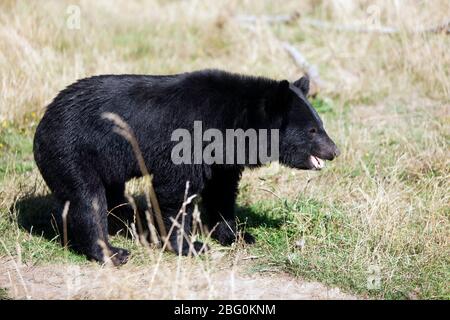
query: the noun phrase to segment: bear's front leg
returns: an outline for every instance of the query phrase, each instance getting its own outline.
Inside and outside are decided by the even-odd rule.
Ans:
[[[153,184],[163,218],[166,231],[168,235],[168,240],[173,251],[178,254],[183,256],[200,254],[207,251],[208,247],[199,241],[190,241],[192,233],[193,221],[193,214],[194,204],[191,202],[183,204],[185,201],[186,183],[181,181],[185,181],[182,172],[171,176],[162,174],[154,176]],[[202,183],[197,181],[197,184],[191,182],[188,191],[187,199],[192,196],[198,194],[198,188],[195,186]]]
[[[235,213],[235,204],[238,190],[238,186],[241,176],[241,169],[214,168],[212,172],[212,177],[207,183],[202,193],[202,200],[203,208],[207,216],[209,228],[213,229],[212,236],[215,239],[222,245],[230,245],[240,237],[237,229]],[[251,234],[244,232],[241,236],[245,243],[254,243],[255,239]]]
[[[193,217],[193,208],[192,204],[187,205],[182,211],[183,202],[176,204],[169,204],[164,202],[160,203],[161,209],[165,226],[168,233],[168,240],[172,249],[176,254],[185,256],[192,255],[197,255],[207,251],[208,247],[199,241],[190,241],[192,229]]]

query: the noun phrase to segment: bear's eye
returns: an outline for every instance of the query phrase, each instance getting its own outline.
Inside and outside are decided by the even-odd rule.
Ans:
[[[314,134],[317,132],[316,128],[311,128],[309,131],[309,133]]]

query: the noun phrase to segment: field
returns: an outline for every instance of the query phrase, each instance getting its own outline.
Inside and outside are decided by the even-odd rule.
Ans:
[[[444,31],[429,31],[449,20],[450,4],[447,0],[345,1],[283,1],[282,5],[269,1],[126,0],[110,1],[7,1],[0,2],[0,298],[239,298],[349,298],[390,299],[450,299],[450,35]],[[124,73],[165,74],[208,68],[214,68],[281,79],[296,80],[305,70],[297,65],[285,49],[284,42],[292,45],[316,68],[321,80],[313,103],[323,119],[328,132],[341,149],[342,155],[320,172],[295,171],[276,164],[246,172],[241,183],[238,207],[240,222],[258,238],[256,245],[222,248],[212,242],[212,253],[202,258],[182,258],[139,245],[136,240],[117,236],[112,241],[132,250],[131,262],[119,269],[98,265],[62,248],[48,233],[47,219],[52,215],[51,199],[33,161],[32,141],[35,128],[47,105],[57,92],[77,79],[96,74]],[[130,194],[139,196],[145,186],[142,181],[131,181],[127,187]],[[387,25],[394,32],[380,32]]]

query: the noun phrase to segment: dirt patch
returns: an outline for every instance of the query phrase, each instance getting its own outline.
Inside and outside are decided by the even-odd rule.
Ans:
[[[0,287],[6,289],[9,298],[18,299],[281,299],[356,299],[356,297],[342,292],[336,288],[329,288],[317,282],[307,282],[283,273],[262,273],[246,274],[247,269],[243,265],[234,267],[206,265],[202,262],[194,262],[183,259],[176,262],[163,262],[157,266],[125,266],[118,268],[98,265],[94,263],[79,266],[75,265],[58,265],[36,266],[22,264],[10,259],[0,259]]]

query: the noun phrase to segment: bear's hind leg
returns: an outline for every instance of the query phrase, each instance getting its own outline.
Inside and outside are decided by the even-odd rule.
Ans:
[[[129,254],[126,250],[114,247],[109,244],[108,237],[107,204],[105,189],[101,180],[97,175],[95,171],[90,168],[84,166],[70,172],[76,172],[73,175],[69,174],[47,176],[46,180],[50,188],[61,203],[69,202],[69,208],[67,213],[66,224],[62,231],[67,230],[68,245],[74,250],[85,255],[89,258],[101,262],[106,262],[105,255],[108,255],[114,265],[120,265],[127,261]],[[68,172],[64,167],[60,172]]]
[[[105,255],[110,256],[114,266],[125,263],[129,254],[126,250],[114,247],[110,245],[107,237],[106,212],[105,200],[100,197],[93,197],[85,200],[77,199],[72,199],[69,204],[69,210],[67,216],[67,227],[69,246],[74,250],[85,255],[89,258],[101,262],[106,262]]]

